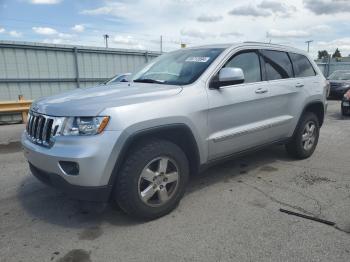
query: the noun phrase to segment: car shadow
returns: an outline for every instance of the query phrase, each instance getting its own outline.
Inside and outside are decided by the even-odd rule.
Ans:
[[[345,116],[341,114],[340,109],[339,112],[336,112],[327,114],[328,119],[335,120],[350,120],[350,116]]]
[[[120,209],[113,204],[102,205],[74,200],[69,198],[52,188],[45,185],[38,181],[32,176],[27,176],[23,182],[25,186],[19,187],[17,196],[22,206],[32,217],[32,221],[41,220],[53,224],[68,228],[85,228],[88,226],[95,226],[105,222],[109,223],[116,226],[133,226],[147,222],[136,220],[128,216]],[[295,161],[288,157],[283,146],[274,146],[237,158],[233,158],[214,166],[195,176],[191,176],[185,197],[194,192],[221,182],[232,182],[232,179],[239,177],[243,178],[253,170],[260,169],[266,172],[273,172],[278,170],[273,164],[278,161]]]

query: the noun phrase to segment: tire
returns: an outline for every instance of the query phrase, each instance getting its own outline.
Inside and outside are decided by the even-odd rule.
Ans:
[[[149,141],[144,141],[131,149],[126,158],[116,181],[115,189],[113,195],[114,199],[122,209],[128,214],[134,217],[146,220],[154,219],[165,215],[174,210],[184,195],[189,176],[189,165],[185,154],[177,145],[166,140],[153,139]]]
[[[319,122],[317,117],[314,113],[310,112],[305,112],[302,116],[300,120],[292,138],[286,145],[286,150],[289,155],[297,159],[306,159],[312,155],[317,145],[319,137],[319,130],[320,132]],[[313,131],[308,131],[313,125]]]
[[[348,114],[344,111],[346,111],[344,107],[343,106],[342,104],[341,106],[341,112],[342,116],[347,116]]]

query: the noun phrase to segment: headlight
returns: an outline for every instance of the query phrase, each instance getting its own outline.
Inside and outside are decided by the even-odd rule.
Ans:
[[[65,118],[63,125],[63,128],[61,134],[64,136],[78,136],[95,135],[100,133],[104,130],[107,125],[109,121],[109,117],[107,116],[103,116],[105,117],[69,117]]]
[[[346,83],[344,83],[340,86],[342,86],[342,88],[350,88],[350,84]]]

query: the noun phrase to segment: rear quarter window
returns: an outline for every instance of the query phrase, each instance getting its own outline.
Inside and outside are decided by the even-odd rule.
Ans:
[[[307,57],[301,54],[289,53],[289,55],[292,61],[295,75],[295,77],[305,77],[314,76],[317,74],[316,73],[312,65]]]

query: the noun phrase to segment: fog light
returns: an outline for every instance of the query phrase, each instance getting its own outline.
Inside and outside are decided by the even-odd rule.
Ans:
[[[75,162],[67,161],[59,161],[59,165],[63,172],[67,174],[68,175],[78,175],[79,173],[79,164]]]

